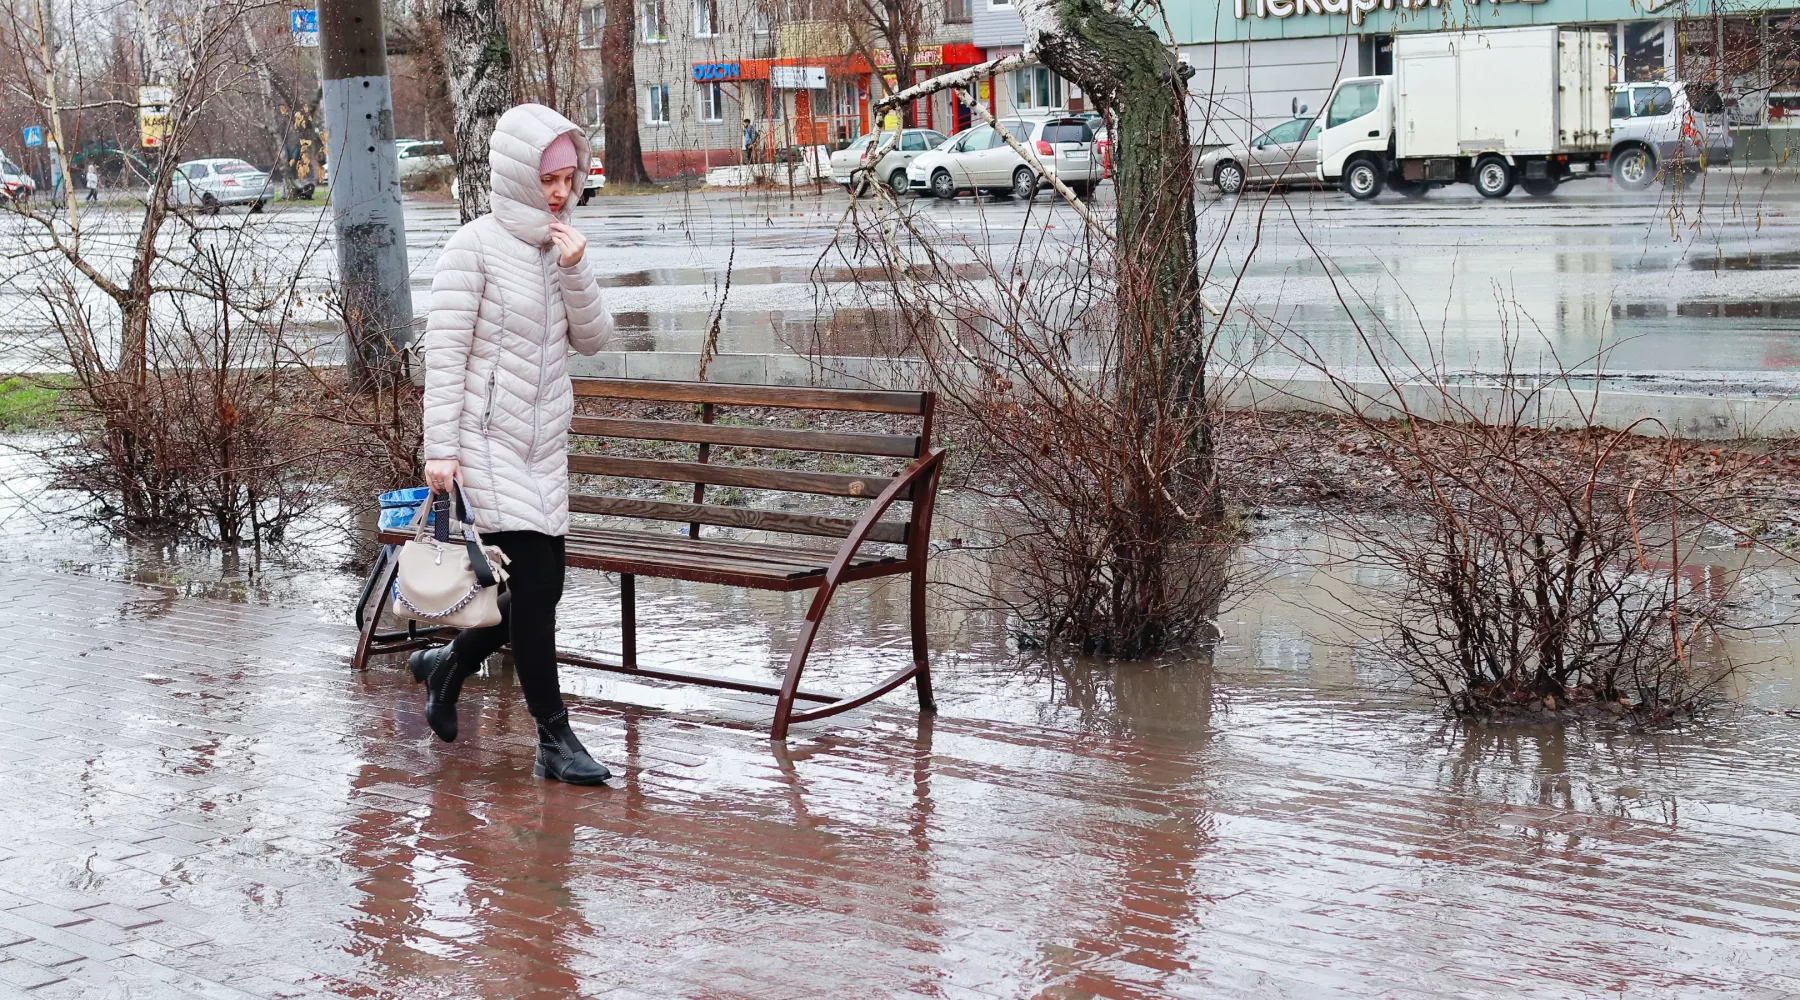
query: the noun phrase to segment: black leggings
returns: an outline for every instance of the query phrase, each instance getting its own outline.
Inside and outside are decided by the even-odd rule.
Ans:
[[[498,547],[507,555],[509,580],[500,601],[503,621],[492,627],[462,631],[452,643],[453,656],[460,669],[468,673],[478,668],[481,661],[510,641],[516,672],[531,715],[538,720],[550,719],[563,711],[555,655],[556,607],[563,595],[565,575],[565,538],[530,531],[484,532],[482,541]]]

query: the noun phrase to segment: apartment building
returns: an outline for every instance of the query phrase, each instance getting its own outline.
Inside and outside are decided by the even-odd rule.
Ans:
[[[868,41],[868,31],[846,21],[843,11],[856,9],[852,0],[638,0],[635,65],[641,143],[647,169],[656,178],[699,175],[711,167],[741,161],[744,118],[754,122],[758,159],[780,158],[803,146],[839,147],[871,129],[871,103],[900,83],[881,47]],[[971,43],[970,4],[986,0],[920,0],[929,42],[914,53],[914,81],[981,60],[981,54]],[[600,45],[605,13],[597,3],[581,11],[579,44],[585,78],[596,82],[581,97],[579,117],[599,135],[603,73]],[[947,94],[905,110],[905,118],[946,132],[967,124],[968,114]]]

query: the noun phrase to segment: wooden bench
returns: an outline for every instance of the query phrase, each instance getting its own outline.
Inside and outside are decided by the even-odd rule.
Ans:
[[[626,526],[577,524],[567,539],[567,565],[620,574],[622,649],[617,661],[558,650],[559,662],[662,680],[684,682],[776,696],[772,738],[785,740],[790,724],[845,712],[914,680],[921,710],[934,711],[929,672],[924,600],[931,520],[945,452],[930,446],[934,396],[927,392],[849,390],[603,378],[573,379],[577,398],[692,406],[693,420],[575,416],[571,444],[587,437],[679,447],[691,461],[616,456],[574,446],[570,460],[572,513],[627,520]],[[653,668],[637,662],[634,579],[640,575],[775,591],[815,590],[781,685]],[[799,682],[819,628],[836,590],[846,583],[909,574],[912,662],[858,694],[839,696],[802,689]],[[408,628],[384,633],[376,625],[397,569],[384,547],[384,562],[372,573],[357,612],[360,636],[353,664],[361,669],[370,654],[423,648],[450,640],[453,630]],[[732,406],[916,417],[917,433],[895,434],[718,423],[716,419]],[[836,454],[875,460],[893,470],[876,476],[715,463],[716,448]],[[708,486],[839,498],[856,516],[795,512],[706,502]],[[580,492],[585,476],[692,486],[692,502]],[[843,539],[832,547],[720,538],[718,528],[743,529],[776,536]],[[385,545],[397,545],[410,536],[406,530],[388,530],[378,536]],[[910,504],[904,520],[886,518],[894,503]],[[817,706],[795,711],[796,700]]]

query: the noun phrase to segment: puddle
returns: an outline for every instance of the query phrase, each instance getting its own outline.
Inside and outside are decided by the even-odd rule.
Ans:
[[[1800,251],[1789,250],[1764,253],[1752,253],[1691,258],[1688,262],[1689,269],[1700,271],[1762,271],[1800,269]]]
[[[741,971],[815,995],[956,995],[1037,996],[1068,986],[1081,996],[1753,995],[1792,972],[1786,941],[1800,939],[1791,890],[1800,841],[1797,694],[1790,632],[1740,646],[1748,672],[1733,707],[1701,726],[1643,734],[1591,724],[1485,729],[1453,726],[1342,642],[1318,610],[1349,592],[1306,525],[1270,528],[1258,537],[1259,589],[1222,612],[1217,653],[1136,664],[1021,659],[1009,646],[1006,616],[958,606],[958,588],[985,584],[966,552],[934,558],[930,647],[940,713],[915,717],[907,691],[883,698],[872,724],[846,716],[777,747],[760,736],[766,703],[569,669],[562,673],[591,744],[622,776],[591,796],[531,780],[529,723],[506,671],[469,681],[457,745],[431,744],[418,713],[419,691],[396,661],[346,670],[355,574],[328,570],[349,552],[320,534],[313,550],[251,569],[222,557],[124,543],[63,517],[45,517],[41,471],[12,451],[0,464],[0,559],[115,580],[175,579],[182,594],[248,590],[272,609],[140,597],[114,619],[138,643],[179,634],[190,644],[129,668],[132,700],[40,698],[33,723],[102,729],[90,759],[43,758],[18,779],[80,789],[43,798],[43,812],[73,830],[145,815],[186,823],[224,847],[196,862],[181,887],[212,892],[305,872],[248,910],[218,907],[207,932],[218,948],[256,942],[284,961],[416,995],[516,996],[521,975],[569,997],[628,986],[649,996],[689,996],[697,985],[653,979],[667,968],[707,969],[729,947]],[[798,596],[640,579],[638,651],[647,664],[766,680],[778,676],[807,602]],[[887,674],[908,655],[906,587],[894,581],[850,586],[831,607],[807,684],[852,691]],[[584,651],[616,648],[617,580],[576,572],[559,615],[562,643]],[[15,844],[11,878],[66,879]],[[254,629],[271,616],[286,623],[278,646]],[[77,873],[110,888],[117,865]],[[832,948],[830,968],[813,973],[820,946]],[[1793,614],[1791,586],[1770,613]],[[245,849],[244,830],[273,842]]]

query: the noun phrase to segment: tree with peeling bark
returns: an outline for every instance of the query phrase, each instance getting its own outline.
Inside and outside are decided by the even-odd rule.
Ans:
[[[605,134],[604,168],[609,185],[649,184],[651,180],[643,160],[640,139],[635,77],[635,0],[605,0],[605,19],[601,44],[603,72],[603,123]]]
[[[915,353],[943,401],[970,463],[970,490],[989,499],[997,578],[1013,589],[994,595],[1016,612],[1020,642],[1128,657],[1148,656],[1207,637],[1226,582],[1237,529],[1225,509],[1214,470],[1213,437],[1218,411],[1205,382],[1211,339],[1198,264],[1194,179],[1186,113],[1186,70],[1154,32],[1130,15],[1094,0],[1018,0],[1027,35],[1026,52],[936,78],[878,102],[883,108],[952,88],[985,121],[990,116],[967,92],[980,79],[1039,61],[1077,85],[1113,124],[1117,208],[1113,229],[1043,167],[1031,150],[1002,135],[1076,211],[1085,231],[1066,262],[1046,262],[1037,246],[1013,250],[1039,259],[1029,273],[993,256],[982,242],[959,247],[883,194],[877,216],[880,232],[855,244],[884,246],[889,267],[879,299],[899,308]],[[952,253],[973,255],[978,265],[974,280]],[[897,238],[901,226],[911,231],[910,249]],[[864,156],[877,163],[891,141]]]
[[[452,109],[461,220],[466,223],[489,212],[489,145],[498,117],[511,107],[513,58],[498,0],[444,0],[439,12]]]

